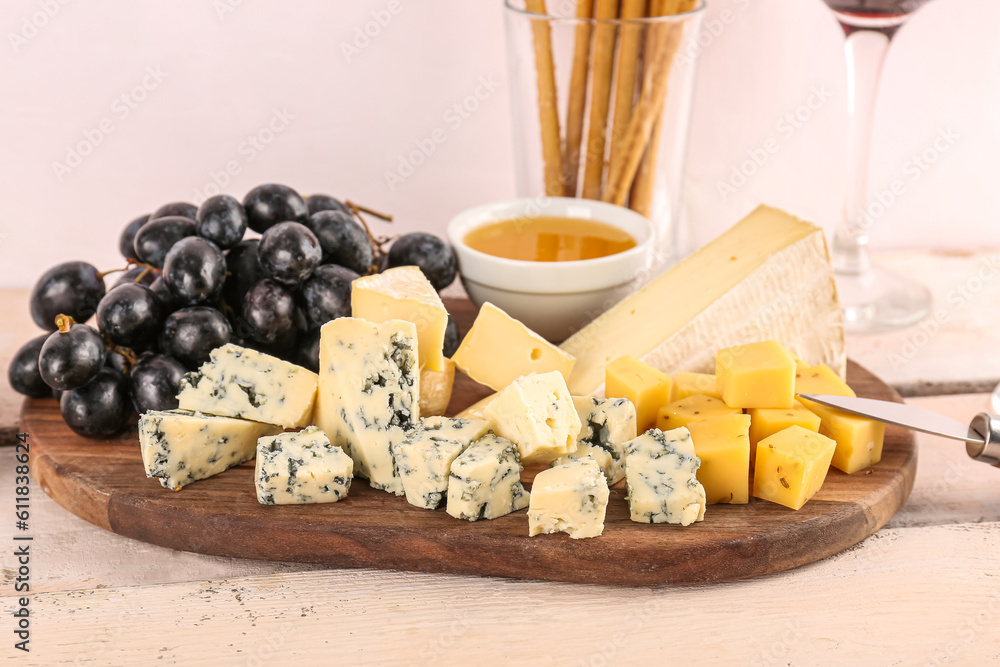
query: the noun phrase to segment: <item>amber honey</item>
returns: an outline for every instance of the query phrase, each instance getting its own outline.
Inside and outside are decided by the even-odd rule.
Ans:
[[[543,216],[508,220],[487,224],[471,231],[464,237],[464,241],[470,248],[493,256],[510,259],[548,262],[593,259],[616,254],[637,246],[635,239],[624,230],[602,222],[566,217]]]

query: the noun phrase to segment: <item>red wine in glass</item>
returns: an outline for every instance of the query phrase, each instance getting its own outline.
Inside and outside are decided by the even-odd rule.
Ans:
[[[824,0],[837,17],[847,35],[859,30],[874,30],[882,33],[891,38],[908,17],[929,0]]]

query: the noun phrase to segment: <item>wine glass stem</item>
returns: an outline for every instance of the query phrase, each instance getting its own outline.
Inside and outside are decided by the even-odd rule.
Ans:
[[[848,79],[848,156],[847,191],[842,219],[834,238],[833,258],[835,269],[841,273],[862,274],[870,270],[871,266],[868,250],[868,232],[875,221],[868,208],[867,186],[869,157],[880,75],[890,41],[886,34],[872,30],[855,30],[848,35],[845,41]]]

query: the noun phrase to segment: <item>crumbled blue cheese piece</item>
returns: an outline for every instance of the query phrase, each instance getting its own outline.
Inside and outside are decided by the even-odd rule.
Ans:
[[[582,427],[578,437],[576,451],[559,458],[552,462],[552,467],[591,455],[600,466],[607,480],[608,486],[613,485],[625,477],[625,443],[637,437],[636,411],[633,403],[625,398],[598,399],[589,397],[573,397],[574,405],[582,422]]]
[[[322,431],[313,425],[297,432],[287,432],[269,437],[262,437],[258,440],[255,479],[258,502],[267,505],[329,503],[337,501],[347,496],[353,475],[353,461],[340,447],[333,445]]]
[[[609,496],[608,483],[600,466],[592,456],[586,456],[540,472],[534,477],[528,511],[529,537],[544,533],[566,532],[573,539],[596,537],[602,534]]]
[[[688,429],[683,427],[665,432],[653,428],[626,444],[626,470],[627,496],[632,520],[641,523],[673,523],[685,526],[704,519],[706,500],[704,488],[695,476],[700,464]]]
[[[238,418],[273,424],[288,428],[298,428],[308,425],[311,421],[317,386],[317,375],[306,369],[275,357],[232,344],[228,344],[212,350],[210,360],[201,366],[197,372],[189,373],[182,379],[178,396],[180,409],[199,411],[208,414]]]
[[[157,478],[165,488],[176,490],[194,481],[207,478],[254,458],[259,437],[279,433],[281,428],[273,425],[233,418],[207,415],[183,410],[149,411],[140,415],[138,428],[141,454],[147,477]]]
[[[412,323],[400,320],[390,320],[377,324],[359,318],[341,317],[322,326],[319,359],[319,388],[317,396],[316,423],[335,444],[343,448],[354,460],[354,474],[367,478],[372,487],[400,495],[404,493],[402,482],[396,470],[392,450],[419,421],[419,367],[417,361],[416,326]]]
[[[448,487],[446,511],[450,516],[471,521],[497,518],[526,507],[529,502],[529,494],[524,488],[520,480],[521,464],[516,446],[504,438],[488,434],[472,444],[452,462]]]
[[[435,416],[422,419],[418,427],[408,433],[406,439],[394,447],[395,464],[408,502],[418,507],[436,509],[446,498],[450,469],[453,461],[474,441],[479,439],[489,431],[489,422],[482,420],[460,419]]]

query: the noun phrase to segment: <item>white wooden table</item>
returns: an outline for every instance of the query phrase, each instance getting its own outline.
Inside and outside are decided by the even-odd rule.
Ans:
[[[174,551],[118,537],[76,518],[32,487],[31,653],[13,649],[16,563],[13,558],[13,516],[0,520],[3,654],[19,664],[215,664],[219,665],[492,663],[503,661],[584,665],[701,663],[766,665],[927,664],[986,664],[1000,661],[1000,471],[968,460],[959,444],[920,435],[918,475],[910,500],[884,529],[852,550],[796,570],[747,581],[691,587],[621,588],[367,570],[329,570],[307,565],[227,559]],[[924,339],[912,331],[849,339],[850,356],[910,394],[930,394],[991,386],[1000,375],[997,326],[1000,320],[988,307],[1000,302],[1000,281],[982,280],[982,285],[964,306],[953,305],[938,330]],[[988,253],[970,254],[883,253],[882,262],[918,274],[933,287],[941,303],[995,255]],[[11,353],[35,331],[25,313],[25,291],[0,292],[0,361],[5,367]],[[984,393],[915,396],[908,401],[965,421],[990,406]],[[5,386],[0,392],[0,421],[9,444],[19,399]],[[0,486],[13,506],[13,450],[0,447]],[[892,353],[915,344],[918,351],[894,366]]]

